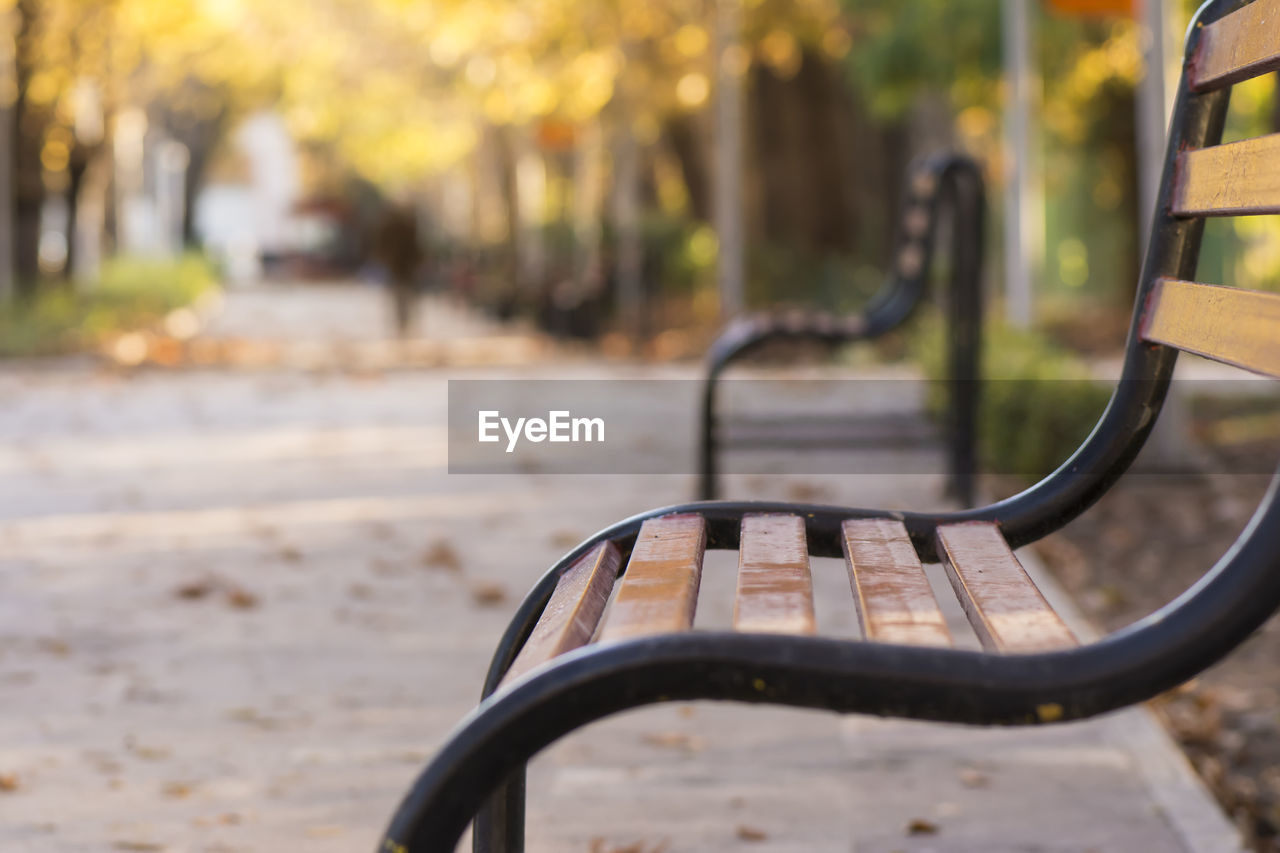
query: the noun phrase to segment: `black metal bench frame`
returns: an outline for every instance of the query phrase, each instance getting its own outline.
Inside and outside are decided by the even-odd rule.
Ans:
[[[955,512],[919,513],[777,503],[704,502],[659,509],[617,523],[571,551],[532,588],[499,643],[485,683],[483,702],[456,729],[401,802],[380,848],[385,853],[451,851],[474,815],[476,851],[512,853],[523,849],[525,764],[535,753],[580,726],[627,708],[674,700],[730,700],[974,724],[1036,724],[1080,719],[1148,699],[1191,678],[1241,643],[1280,607],[1280,474],[1276,475],[1253,517],[1231,548],[1188,590],[1155,613],[1092,643],[1055,651],[1007,655],[805,636],[693,631],[648,636],[572,650],[509,684],[498,686],[536,624],[563,573],[601,542],[613,542],[625,558],[644,522],[678,512],[705,518],[708,548],[736,549],[745,514],[776,512],[802,516],[809,555],[840,556],[842,523],[850,519],[889,518],[902,521],[922,561],[937,561],[937,528],[963,522],[993,522],[1013,549],[1034,542],[1079,516],[1122,476],[1148,437],[1170,384],[1179,347],[1280,378],[1280,296],[1255,294],[1223,304],[1266,309],[1260,312],[1206,310],[1186,321],[1219,342],[1202,346],[1157,307],[1195,274],[1205,215],[1280,213],[1280,198],[1242,208],[1174,192],[1180,173],[1201,168],[1185,155],[1220,143],[1231,84],[1280,67],[1280,0],[1210,0],[1198,12],[1187,40],[1187,60],[1175,104],[1163,177],[1120,381],[1095,430],[1063,466],[1030,489],[995,504]],[[1242,36],[1257,42],[1240,58],[1206,50],[1208,27],[1222,21],[1213,38],[1240,37],[1240,22],[1267,20],[1266,31]],[[1238,320],[1227,339],[1224,343],[1216,323]],[[1280,162],[1280,135],[1266,143]]]
[[[708,350],[699,431],[699,499],[711,501],[720,497],[720,456],[735,445],[722,435],[723,419],[717,407],[719,386],[729,366],[777,341],[809,341],[831,346],[874,340],[905,324],[915,315],[928,294],[941,216],[948,213],[951,221],[950,275],[945,301],[948,335],[948,392],[945,428],[948,467],[947,494],[966,506],[974,502],[976,416],[979,398],[979,368],[983,306],[982,276],[986,205],[982,170],[971,157],[949,151],[928,156],[909,169],[892,270],[885,283],[861,314],[841,318],[824,313],[765,313],[733,321]],[[793,437],[778,433],[770,443],[795,449]],[[846,438],[845,446],[864,446],[869,442]]]

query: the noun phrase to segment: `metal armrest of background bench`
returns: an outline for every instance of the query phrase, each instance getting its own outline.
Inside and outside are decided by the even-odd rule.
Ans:
[[[700,427],[700,466],[699,497],[712,500],[718,496],[718,456],[724,443],[717,433],[716,385],[730,364],[778,340],[801,340],[833,345],[876,339],[910,320],[923,300],[933,264],[939,215],[950,206],[952,218],[951,280],[947,292],[950,388],[949,411],[949,493],[965,505],[973,504],[974,444],[982,303],[981,286],[985,212],[985,199],[980,166],[965,154],[943,153],[930,156],[911,168],[893,268],[887,281],[862,314],[845,316],[809,311],[768,312],[733,320],[708,351]]]

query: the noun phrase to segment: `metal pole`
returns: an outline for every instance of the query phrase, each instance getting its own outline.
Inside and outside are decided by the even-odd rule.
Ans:
[[[15,187],[13,178],[15,131],[15,109],[10,101],[0,105],[0,305],[15,297],[14,258],[14,193]],[[17,10],[11,10],[0,17],[0,82],[13,84],[11,88],[16,91],[16,48]]]
[[[1004,234],[1007,321],[1017,328],[1029,328],[1033,315],[1032,288],[1038,250],[1042,240],[1043,214],[1034,188],[1031,140],[1031,114],[1034,102],[1033,73],[1031,66],[1031,0],[1002,0],[1002,36],[1007,95],[1005,107],[1005,158],[1006,162]]]
[[[721,317],[727,320],[741,313],[744,305],[745,251],[745,217],[743,207],[743,129],[742,125],[744,84],[742,71],[729,59],[731,48],[737,45],[740,35],[741,13],[740,0],[719,0],[716,4],[716,150],[713,195],[713,218],[718,240],[718,279]]]
[[[1148,235],[1163,164],[1163,152],[1167,114],[1165,75],[1165,21],[1163,0],[1144,0],[1140,3],[1143,61],[1143,73],[1137,89],[1135,101],[1135,135],[1139,189],[1138,207],[1140,235]]]

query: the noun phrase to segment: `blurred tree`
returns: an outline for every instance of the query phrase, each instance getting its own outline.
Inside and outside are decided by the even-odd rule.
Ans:
[[[865,94],[873,111],[880,116],[901,116],[926,93],[945,92],[957,109],[978,105],[993,107],[998,103],[997,85],[1001,71],[1000,0],[971,0],[961,4],[946,0],[845,0],[854,50],[849,51],[845,65],[855,88]]]

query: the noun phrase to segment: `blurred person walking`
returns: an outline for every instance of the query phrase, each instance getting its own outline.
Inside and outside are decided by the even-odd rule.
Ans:
[[[426,256],[419,242],[417,217],[413,207],[405,203],[392,203],[387,207],[375,228],[373,244],[373,256],[385,268],[389,295],[392,299],[393,315],[397,334],[401,338],[406,338],[413,324],[418,294],[419,270]]]

